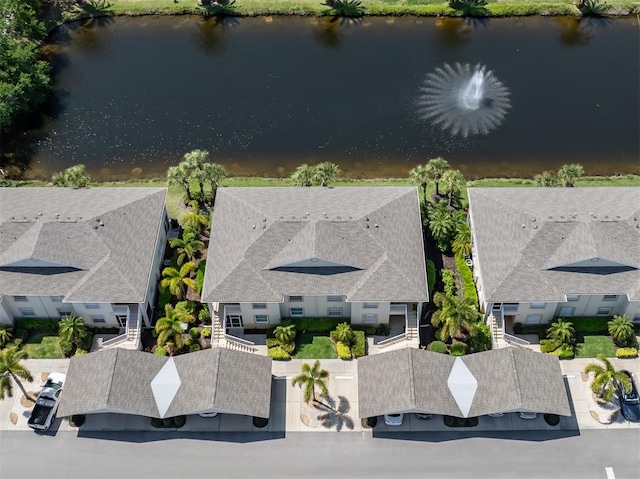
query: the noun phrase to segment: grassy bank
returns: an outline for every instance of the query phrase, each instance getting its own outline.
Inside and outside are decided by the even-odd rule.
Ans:
[[[207,9],[198,5],[198,0],[90,0],[80,6],[74,0],[52,0],[52,7],[49,12],[47,22],[49,28],[61,22],[103,15],[188,14],[216,14],[216,8]],[[235,4],[224,11],[239,16],[300,15],[333,15],[333,11],[323,4],[322,0],[236,0]],[[539,2],[528,0],[489,0],[488,6],[481,8],[482,16],[495,17],[533,15],[580,15],[579,11],[574,5],[574,0],[552,0],[545,2]],[[365,14],[372,15],[461,16],[460,12],[449,8],[448,2],[439,0],[361,0]],[[640,13],[640,7],[637,2],[625,0],[609,0],[601,7],[606,15],[625,15]]]

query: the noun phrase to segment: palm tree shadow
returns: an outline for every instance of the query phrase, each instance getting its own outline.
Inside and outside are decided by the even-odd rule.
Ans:
[[[345,30],[352,26],[360,26],[363,22],[363,18],[355,17],[334,16],[330,17],[320,17],[315,26],[315,32],[314,30],[316,41],[321,45],[330,48],[339,48],[342,44]]]
[[[218,15],[205,18],[198,24],[197,43],[200,50],[207,53],[218,53],[224,50],[226,37],[224,33],[225,29],[237,27],[240,23],[238,18],[224,15]]]
[[[347,398],[343,396],[338,396],[338,402],[332,396],[323,396],[324,402],[320,403],[321,408],[327,411],[323,414],[319,415],[316,419],[320,420],[324,428],[329,429],[334,429],[338,432],[342,431],[345,427],[350,430],[354,429],[354,420],[346,414],[350,411],[350,404]]]
[[[613,19],[606,17],[600,17],[589,16],[585,17],[556,17],[554,21],[561,27],[560,39],[561,43],[568,46],[587,46],[595,36],[596,30],[601,29],[605,29],[613,23]]]

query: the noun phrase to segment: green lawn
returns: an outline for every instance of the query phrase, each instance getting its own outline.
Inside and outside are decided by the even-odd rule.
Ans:
[[[584,336],[584,342],[577,344],[575,358],[596,358],[598,354],[604,354],[607,358],[615,357],[615,348],[608,336],[592,335],[588,336]]]
[[[334,344],[328,336],[321,336],[309,334],[300,334],[297,339],[296,352],[292,357],[295,359],[336,359],[337,355]]]
[[[45,333],[36,335],[30,338],[28,342],[24,343],[23,348],[29,354],[29,358],[38,359],[58,359],[63,358],[62,349],[61,351],[59,337],[50,335],[52,332]]]

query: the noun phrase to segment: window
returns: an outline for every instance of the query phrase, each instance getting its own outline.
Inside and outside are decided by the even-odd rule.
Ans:
[[[597,315],[600,316],[609,316],[612,310],[612,308],[608,307],[599,307],[597,311]]]
[[[13,296],[13,300],[16,302],[28,302],[28,300],[26,296]]]
[[[293,317],[304,317],[304,309],[302,308],[291,308],[290,311],[290,316]]]
[[[267,309],[267,307],[266,303],[253,303],[252,305],[253,309]]]
[[[328,309],[328,316],[331,317],[342,317],[343,309],[339,307],[331,307],[329,308]]]
[[[377,323],[378,314],[363,314],[362,319],[363,323]]]
[[[100,309],[100,306],[96,303],[85,303],[85,305],[84,305],[86,309]]]
[[[91,318],[94,323],[105,323],[105,321],[104,316],[100,315],[92,315]]]
[[[56,308],[58,313],[60,317],[70,316],[72,313],[72,312],[71,308],[66,308],[66,307],[64,308]]]
[[[603,300],[606,301],[617,301],[618,297],[618,295],[604,295]]]
[[[571,307],[561,307],[559,311],[558,316],[563,317],[569,317],[573,316],[573,315],[575,308]]]
[[[269,322],[269,316],[267,315],[255,315],[254,318],[255,323],[258,324],[268,324]]]
[[[342,300],[342,295],[330,295],[328,296],[327,297],[327,301],[332,302],[341,302]]]
[[[567,294],[566,296],[566,300],[569,301],[578,301],[579,299],[579,295],[575,294]]]
[[[363,306],[364,309],[377,309],[378,307],[378,303],[372,302],[365,302]]]
[[[19,308],[22,317],[30,317],[35,316],[35,313],[33,308]]]
[[[503,303],[503,308],[504,312],[517,312],[519,304],[520,303]]]
[[[60,295],[55,295],[57,296],[51,296],[50,298],[52,302],[62,302],[64,296]]]
[[[298,295],[293,295],[295,296],[289,296],[289,302],[301,302],[303,301],[303,297]]]
[[[534,309],[543,309],[546,307],[546,303],[544,302],[532,302],[531,304],[531,308]]]
[[[540,314],[530,314],[526,316],[526,321],[525,319],[526,324],[538,324],[540,323],[542,319],[542,315]]]

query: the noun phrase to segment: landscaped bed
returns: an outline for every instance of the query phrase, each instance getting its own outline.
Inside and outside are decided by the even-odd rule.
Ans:
[[[575,358],[595,358],[598,354],[602,354],[606,357],[616,357],[615,347],[610,337],[599,335],[591,335],[583,337],[581,342],[579,338],[575,350]]]
[[[295,359],[334,359],[338,358],[333,341],[327,336],[320,336],[308,333],[303,334],[299,334],[296,341],[296,352],[292,357]]]
[[[60,339],[55,333],[47,332],[48,333],[37,334],[28,339],[26,343],[24,343],[22,348],[28,353],[29,358],[38,359],[59,359],[64,357],[62,351],[60,344]]]

